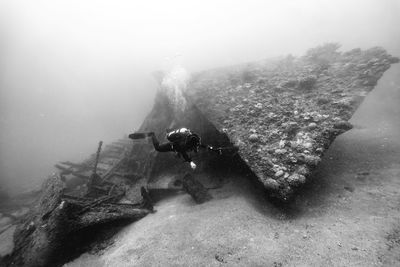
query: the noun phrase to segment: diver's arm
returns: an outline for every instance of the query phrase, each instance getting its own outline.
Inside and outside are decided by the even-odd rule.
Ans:
[[[186,152],[181,152],[181,154],[186,162],[191,162],[192,160]]]

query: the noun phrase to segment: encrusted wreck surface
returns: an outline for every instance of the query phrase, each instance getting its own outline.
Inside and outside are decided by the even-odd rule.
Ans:
[[[365,97],[374,87],[381,76],[393,63],[397,63],[400,59],[390,56],[384,49],[376,47],[364,51],[357,49],[342,53],[336,50],[340,47],[336,44],[329,44],[309,50],[304,57],[296,58],[290,56],[277,60],[249,64],[242,66],[212,70],[195,75],[187,91],[188,98],[215,127],[220,132],[226,134],[233,143],[239,147],[239,154],[270,194],[287,201],[292,195],[295,189],[304,184],[320,161],[323,154],[337,136],[352,128],[348,121]]]

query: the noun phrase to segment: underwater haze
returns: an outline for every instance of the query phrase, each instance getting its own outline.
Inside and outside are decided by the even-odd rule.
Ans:
[[[80,161],[96,151],[98,141],[111,142],[137,129],[152,106],[153,98],[158,86],[151,73],[161,70],[167,72],[177,69],[189,74],[201,70],[259,60],[289,54],[300,56],[308,49],[327,42],[339,42],[344,50],[382,46],[393,56],[400,56],[400,0],[349,0],[331,1],[327,0],[241,1],[160,1],[60,1],[42,0],[36,1],[0,0],[0,186],[13,193],[29,190],[39,185],[53,170],[53,165],[61,160]],[[388,116],[398,116],[389,112]]]

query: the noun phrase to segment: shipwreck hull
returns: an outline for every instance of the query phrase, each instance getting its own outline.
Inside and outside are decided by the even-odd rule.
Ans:
[[[188,94],[190,100],[219,131],[225,133],[234,144],[239,147],[239,155],[271,195],[283,200],[289,200],[295,191],[310,179],[313,171],[319,163],[323,155],[337,136],[352,128],[348,121],[369,92],[373,89],[382,75],[393,63],[397,63],[400,59],[390,56],[383,48],[373,48],[364,51],[357,49],[342,53],[337,51],[339,46],[335,44],[329,44],[309,50],[302,58],[287,57],[280,60],[254,63],[249,65],[204,72],[195,76],[189,87]]]

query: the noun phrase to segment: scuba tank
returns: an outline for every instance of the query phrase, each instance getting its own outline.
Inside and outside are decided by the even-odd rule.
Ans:
[[[184,140],[186,140],[186,138],[192,134],[190,130],[186,128],[182,128],[175,130],[168,133],[167,132],[167,136],[166,136],[169,141],[174,143],[176,142],[180,142]]]

